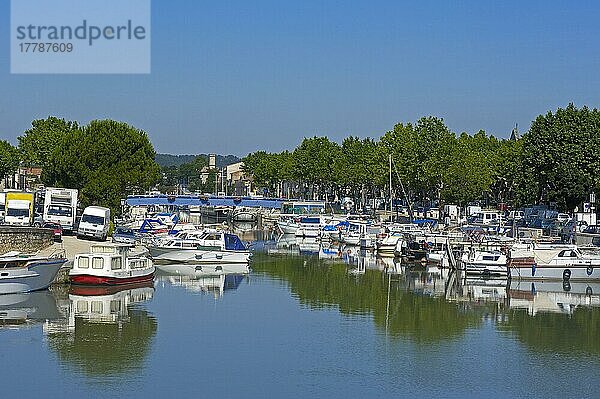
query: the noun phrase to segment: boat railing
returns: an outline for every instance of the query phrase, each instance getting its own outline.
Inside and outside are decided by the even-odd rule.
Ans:
[[[66,257],[66,252],[64,248],[57,248],[47,257],[50,259],[65,259]]]

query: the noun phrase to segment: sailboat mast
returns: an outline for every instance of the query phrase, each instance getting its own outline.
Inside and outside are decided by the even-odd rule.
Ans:
[[[393,212],[393,206],[392,187],[392,156],[393,155],[389,154],[389,186],[390,206],[390,220],[391,220]]]

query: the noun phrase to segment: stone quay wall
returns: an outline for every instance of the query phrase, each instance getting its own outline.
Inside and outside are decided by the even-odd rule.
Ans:
[[[10,251],[18,251],[24,253],[32,253],[47,248],[53,244],[53,231],[49,229],[31,227],[9,226],[0,226],[0,255]]]

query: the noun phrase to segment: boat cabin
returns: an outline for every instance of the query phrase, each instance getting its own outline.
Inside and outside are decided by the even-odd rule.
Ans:
[[[281,214],[294,215],[316,214],[320,214],[325,212],[325,201],[295,201],[293,202],[283,202],[281,209]]]
[[[470,222],[476,224],[491,225],[495,225],[499,224],[503,221],[503,217],[502,213],[494,210],[482,210],[475,213],[471,218]]]
[[[123,244],[99,244],[91,246],[90,253],[76,255],[74,262],[73,268],[80,271],[83,269],[91,269],[95,271],[110,271],[125,270],[144,269],[152,266],[151,260],[143,256],[130,256],[131,246]]]

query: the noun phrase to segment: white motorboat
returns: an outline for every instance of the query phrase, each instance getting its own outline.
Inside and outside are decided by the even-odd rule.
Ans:
[[[294,216],[286,215],[282,215],[276,223],[278,228],[282,234],[295,234],[299,226],[298,218]]]
[[[156,252],[154,247],[149,250],[153,253],[153,260],[158,263],[192,263],[196,264],[205,263],[248,263],[252,255],[251,253],[237,235],[218,231],[207,232],[203,238],[201,243],[195,246],[185,247],[174,245],[167,251]],[[164,246],[157,249],[163,250]]]
[[[577,281],[600,280],[600,255],[585,254],[575,245],[538,244],[534,243],[526,243],[524,244],[515,244],[510,250],[509,273],[512,278],[531,280],[564,280]]]
[[[69,273],[69,277],[72,283],[76,284],[93,285],[120,285],[153,281],[155,269],[151,259],[147,257],[145,253],[133,253],[131,246],[123,244],[99,244],[90,246],[90,252],[76,255],[73,263],[73,267]]]
[[[361,248],[375,248],[377,237],[381,233],[382,227],[378,225],[373,225],[368,222],[362,222],[351,221],[346,231],[341,231],[339,241],[347,245],[361,246]]]
[[[212,229],[190,230],[183,230],[176,233],[158,237],[152,242],[148,244],[148,248],[152,257],[158,257],[158,256],[169,252],[185,250],[185,249],[194,250],[198,248],[198,246],[212,246],[214,241],[220,241],[222,231],[217,229],[211,228]]]
[[[394,253],[399,241],[403,239],[405,233],[398,231],[390,231],[388,234],[378,240],[377,239],[376,248],[379,255],[386,256],[394,256]]]
[[[321,229],[322,227],[321,222],[321,218],[318,216],[313,216],[309,217],[303,217],[299,219],[297,228],[295,232],[295,237],[312,238],[316,238],[321,236]]]
[[[507,256],[503,253],[499,251],[493,251],[475,250],[471,249],[470,251],[463,253],[462,260],[461,258],[466,274],[486,276],[506,276],[508,272],[507,269]]]
[[[67,260],[63,252],[58,252],[47,257],[38,255],[24,255],[17,253],[10,253],[0,257],[0,294],[11,294],[28,292],[40,290],[47,288],[54,280],[60,269]]]

